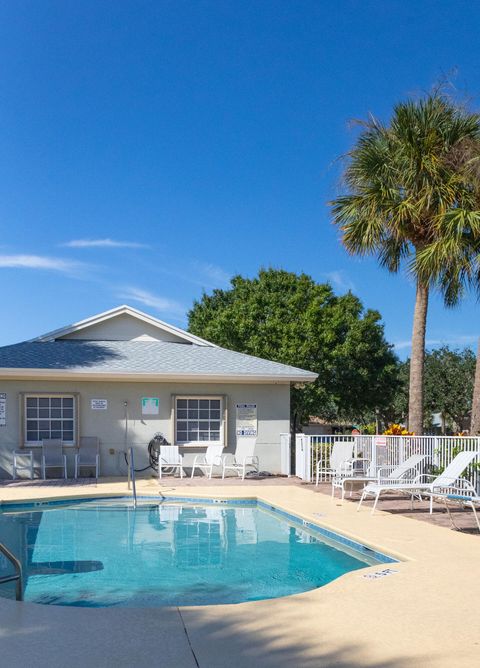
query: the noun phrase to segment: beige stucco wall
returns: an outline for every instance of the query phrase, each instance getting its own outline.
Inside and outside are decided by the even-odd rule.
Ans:
[[[127,401],[128,421],[127,443],[135,448],[137,469],[148,464],[147,445],[155,432],[160,431],[172,443],[173,427],[171,416],[172,395],[197,394],[226,396],[228,413],[226,451],[232,452],[235,448],[235,403],[258,403],[258,429],[257,450],[261,469],[277,472],[281,471],[280,448],[280,433],[289,431],[289,412],[290,392],[288,384],[284,384],[150,383],[78,381],[30,381],[0,380],[0,392],[7,393],[7,425],[0,428],[0,477],[11,477],[12,450],[20,448],[20,405],[19,394],[25,392],[80,393],[80,435],[99,437],[101,444],[101,471],[103,475],[118,475],[126,472],[123,454],[125,447],[125,401]],[[157,396],[160,401],[159,416],[141,416],[141,397]],[[108,399],[108,410],[91,410],[90,399]],[[201,449],[183,448],[186,466]],[[73,448],[65,448],[68,457],[69,475],[73,474]]]
[[[121,314],[113,318],[66,335],[60,338],[70,339],[91,340],[133,340],[141,338],[146,338],[154,340],[185,343],[185,340],[176,335],[158,327],[126,314]]]

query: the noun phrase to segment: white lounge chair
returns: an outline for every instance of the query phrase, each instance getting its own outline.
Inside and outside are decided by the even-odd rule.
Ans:
[[[178,446],[168,445],[161,445],[159,454],[158,467],[159,478],[162,479],[162,470],[165,469],[167,473],[174,473],[177,468],[180,472],[180,476],[182,479],[184,474],[183,465],[183,457],[180,455]]]
[[[235,454],[229,453],[224,454],[222,458],[222,479],[224,479],[226,471],[233,471],[239,475],[244,480],[248,468],[257,472],[259,471],[259,459],[254,453],[257,439],[255,437],[243,436],[237,437],[237,442]]]
[[[197,454],[194,459],[191,475],[193,479],[196,467],[206,474],[211,479],[214,466],[222,467],[222,459],[223,445],[208,445],[205,453]]]
[[[75,456],[75,474],[74,472],[75,479],[77,479],[81,468],[95,468],[95,477],[98,483],[100,465],[99,446],[99,439],[96,437],[87,437],[85,436],[80,438],[79,451]]]
[[[329,466],[322,466],[323,462],[319,461],[316,467],[316,484],[318,487],[320,475],[331,477],[351,473],[353,469],[352,463],[353,459],[353,453],[354,441],[334,441],[330,454],[329,462]]]
[[[450,519],[452,524],[456,528],[458,528],[454,521],[449,508],[448,502],[451,501],[463,506],[469,507],[473,511],[474,517],[479,531],[480,533],[480,519],[478,515],[476,506],[480,507],[480,498],[472,484],[468,481],[464,480],[462,486],[457,488],[450,488],[443,494],[438,492],[434,495],[436,500],[443,500]]]
[[[416,495],[421,498],[421,494],[430,495],[430,513],[433,513],[433,497],[436,493],[449,488],[453,488],[467,467],[479,453],[468,451],[462,451],[454,458],[441,474],[436,476],[424,474],[417,475],[413,480],[407,481],[395,481],[383,480],[378,483],[369,483],[364,489],[359,504],[359,509],[364,499],[370,496],[375,496],[375,501],[371,513],[374,513],[379,498],[382,493],[386,491],[395,491],[408,493],[411,497],[413,508],[413,499]],[[431,481],[427,482],[428,477]]]
[[[392,483],[406,478],[410,474],[410,479],[419,473],[420,468],[427,456],[419,454],[415,454],[406,459],[404,462],[396,466],[385,466],[378,469],[376,475],[342,475],[332,477],[332,496],[333,498],[335,488],[341,488],[343,501],[345,494],[345,488],[349,483],[353,486],[354,483],[363,483],[376,482],[379,484],[384,480]]]
[[[67,460],[66,456],[63,452],[63,444],[61,439],[44,439],[42,442],[42,458],[41,460],[42,476],[45,481],[46,477],[46,473],[48,469],[62,469],[64,479],[67,479]]]

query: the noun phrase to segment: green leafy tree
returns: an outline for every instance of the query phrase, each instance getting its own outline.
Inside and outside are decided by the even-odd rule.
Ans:
[[[378,311],[364,310],[360,300],[351,293],[337,297],[329,284],[318,284],[306,274],[298,275],[281,270],[269,269],[260,271],[257,277],[250,279],[237,275],[231,281],[231,288],[227,290],[215,289],[211,295],[204,294],[200,301],[195,302],[189,314],[189,331],[223,347],[317,372],[320,376],[315,383],[291,388],[292,424],[293,430],[310,415],[316,415],[330,420],[345,417],[360,419],[364,413],[384,410],[391,402],[395,388],[397,360],[385,338]]]
[[[444,346],[427,354],[425,369],[425,411],[430,415],[436,412],[441,413],[443,432],[448,428],[454,431],[462,430],[468,428],[470,419],[476,358],[472,350],[468,348],[460,351]]]
[[[479,116],[468,111],[438,91],[417,101],[409,101],[395,105],[389,125],[385,125],[372,117],[364,124],[359,137],[349,154],[345,175],[346,194],[332,201],[334,221],[342,230],[342,241],[349,252],[362,255],[372,254],[377,256],[381,265],[392,272],[398,272],[404,260],[416,281],[416,297],[413,325],[411,362],[409,372],[409,394],[408,427],[419,435],[423,430],[425,332],[429,293],[432,284],[439,284],[439,277],[434,274],[435,266],[442,266],[439,257],[448,256],[447,246],[456,234],[462,236],[464,222],[478,226],[477,184],[475,170],[466,167],[471,157],[471,146],[476,146],[480,133]],[[446,288],[454,294],[460,274],[453,269],[444,275]],[[423,257],[421,271],[418,264],[419,256]]]
[[[425,360],[424,425],[426,430],[432,430],[432,414],[440,413],[442,424],[442,434],[446,431],[459,431],[467,428],[469,424],[472,401],[472,396],[476,362],[475,355],[471,349],[453,350],[446,346],[426,353]],[[392,407],[393,421],[403,422],[407,414],[408,402],[408,378],[410,361],[408,360],[400,365],[398,376],[397,392]]]

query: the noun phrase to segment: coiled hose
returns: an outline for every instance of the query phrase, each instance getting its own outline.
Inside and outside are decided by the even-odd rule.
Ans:
[[[148,449],[149,463],[146,467],[134,470],[138,473],[148,470],[150,468],[158,473],[158,466],[160,451],[160,446],[165,445],[169,445],[169,443],[162,433],[157,432],[150,441],[148,445]],[[125,462],[126,462],[128,467],[128,462],[126,453],[124,453]]]

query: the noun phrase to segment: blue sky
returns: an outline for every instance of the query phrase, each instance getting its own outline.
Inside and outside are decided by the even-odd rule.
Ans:
[[[254,275],[262,265],[309,273],[318,281],[330,280],[336,291],[354,290],[367,307],[379,309],[384,319],[387,337],[404,357],[408,352],[414,296],[413,285],[406,275],[390,276],[371,260],[350,259],[342,249],[330,220],[327,202],[339,192],[340,165],[335,159],[347,150],[356,136],[348,121],[372,113],[386,120],[393,103],[409,94],[418,94],[455,68],[454,84],[461,95],[467,90],[474,106],[480,106],[479,40],[480,4],[456,0],[298,2],[291,0],[113,2],[21,0],[0,3],[0,273],[3,312],[0,345],[22,340],[125,302],[181,326],[194,299],[215,287],[226,287],[231,274]],[[438,297],[431,300],[427,338],[430,346],[443,342],[456,346],[472,345],[480,331],[480,307],[472,297],[454,311],[445,311]]]

